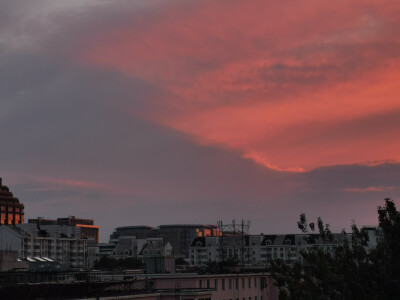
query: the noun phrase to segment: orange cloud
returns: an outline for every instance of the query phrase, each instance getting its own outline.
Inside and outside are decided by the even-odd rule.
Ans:
[[[243,157],[277,171],[302,172],[322,166],[388,160],[400,161],[400,143],[394,137],[400,135],[400,124],[394,127],[380,126],[379,132],[361,126],[362,121],[373,116],[389,114],[400,109],[400,38],[398,34],[400,5],[397,1],[343,1],[333,4],[322,1],[286,1],[281,3],[264,1],[245,2],[241,1],[221,2],[204,1],[194,2],[177,2],[173,5],[159,6],[153,13],[135,17],[129,26],[110,30],[88,40],[84,52],[85,63],[118,70],[129,76],[138,77],[164,88],[168,93],[163,100],[162,108],[138,112],[141,116],[168,127],[184,132],[201,144],[216,145],[242,153]],[[343,124],[349,124],[352,135],[347,134]]]

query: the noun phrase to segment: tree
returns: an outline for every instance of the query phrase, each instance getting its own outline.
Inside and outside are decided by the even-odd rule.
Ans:
[[[280,289],[281,299],[399,299],[400,292],[400,213],[396,210],[395,203],[389,198],[385,198],[385,207],[378,207],[379,225],[383,232],[382,239],[373,251],[367,252],[366,247],[368,240],[367,232],[353,224],[350,238],[343,232],[343,241],[334,248],[333,252],[328,252],[316,246],[300,253],[305,263],[296,262],[291,266],[280,260],[273,261],[271,265],[271,273]],[[306,216],[302,214],[298,223],[299,229],[306,234],[305,238],[310,243],[318,241],[329,244],[333,243],[333,235],[328,225],[324,225],[322,219],[318,217],[317,226],[317,231],[314,223],[308,224]]]
[[[102,256],[99,260],[94,263],[94,269],[103,270],[119,270],[130,269],[143,268],[144,266],[141,260],[133,257],[130,257],[117,259],[107,256]]]

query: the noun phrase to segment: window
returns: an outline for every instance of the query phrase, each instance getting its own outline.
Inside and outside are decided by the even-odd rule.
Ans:
[[[245,278],[242,278],[242,289],[245,289]]]
[[[222,290],[225,290],[225,279],[222,279]]]
[[[202,280],[199,280],[199,288],[202,288]]]
[[[211,288],[210,287],[210,281],[211,280],[207,279],[207,289]]]
[[[255,276],[254,281],[254,287],[257,287],[257,279]],[[257,300],[257,298],[254,299]]]
[[[235,283],[235,288],[238,289],[239,289],[239,280],[240,279],[236,278]],[[237,300],[239,300],[238,298]]]
[[[251,288],[251,279],[249,276],[248,281],[248,288]],[[251,300],[250,297],[249,300]]]
[[[232,287],[232,280],[230,277],[229,282],[229,288],[231,291]]]
[[[214,282],[214,287],[216,291],[218,288],[218,279],[215,279]]]

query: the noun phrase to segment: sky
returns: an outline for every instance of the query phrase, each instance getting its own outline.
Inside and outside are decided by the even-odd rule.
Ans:
[[[115,227],[130,225],[152,225],[185,223],[214,224],[219,220],[225,222],[250,220],[250,233],[296,233],[298,216],[304,212],[311,221],[320,216],[337,232],[355,222],[360,226],[377,224],[377,208],[387,196],[398,202],[400,194],[400,2],[393,0],[339,0],[334,2],[311,0],[298,1],[172,0],[137,1],[133,0],[75,0],[65,1],[43,0],[2,0],[0,6],[0,176],[25,206],[26,219],[40,217],[52,218],[73,216],[93,219],[100,226],[101,240],[105,242]]]

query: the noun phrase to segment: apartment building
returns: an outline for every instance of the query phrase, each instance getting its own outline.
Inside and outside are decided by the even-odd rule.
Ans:
[[[13,226],[0,226],[0,250],[14,250],[18,252],[18,258],[22,259],[29,257],[46,257],[61,263],[64,267],[79,269],[88,267],[88,252],[87,239],[82,238],[80,228],[72,226],[47,225],[43,225],[38,228],[36,224],[30,224],[26,223]]]
[[[240,235],[232,236],[208,237],[198,237],[194,239],[190,245],[190,255],[189,260],[192,265],[204,265],[213,261],[218,262],[233,259],[242,264],[251,265],[268,265],[272,259],[281,259],[289,263],[298,260],[302,262],[302,257],[300,252],[309,248],[317,246],[327,251],[333,251],[338,244],[343,242],[343,238],[350,238],[350,234],[345,237],[341,234],[334,234],[334,242],[326,244],[320,239],[316,239],[312,241],[306,239],[304,234],[288,234],[286,235],[248,235],[244,236]]]

